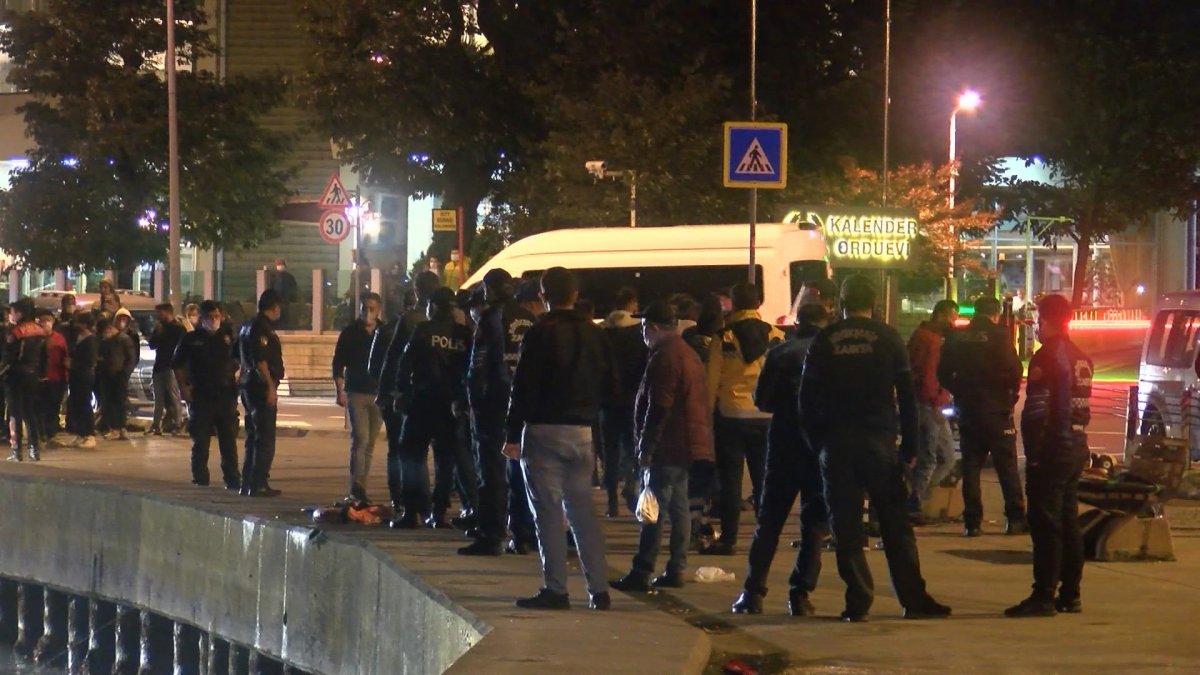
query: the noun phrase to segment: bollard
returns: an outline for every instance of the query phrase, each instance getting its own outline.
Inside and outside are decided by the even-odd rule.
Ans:
[[[156,675],[160,673],[169,673],[174,659],[174,631],[172,622],[154,613],[143,610],[139,614],[140,629],[139,652],[139,665],[137,671],[139,675]]]
[[[18,615],[17,608],[17,583],[8,579],[0,578],[0,645],[8,646],[15,643],[17,636]]]
[[[228,675],[230,671],[229,666],[231,662],[231,644],[214,634],[208,632],[207,636],[208,650],[208,671],[209,675]]]
[[[248,649],[231,642],[228,649],[228,675],[247,675],[249,672],[250,660],[250,653]]]
[[[78,595],[71,595],[68,606],[66,658],[67,656],[67,672],[71,675],[78,675],[84,672],[84,667],[89,641],[89,603],[86,597]]]
[[[114,671],[116,636],[115,626],[117,619],[116,607],[113,603],[92,598],[88,603],[87,653],[84,658],[83,671],[84,675],[108,675]]]
[[[66,666],[67,629],[68,615],[67,596],[59,591],[43,587],[43,631],[34,648],[33,659],[38,665],[49,665],[59,669]]]
[[[43,589],[39,586],[23,583],[18,586],[17,597],[18,604],[17,613],[17,638],[12,650],[17,654],[27,658],[31,658],[43,629]]]
[[[140,657],[139,633],[140,629],[140,616],[138,610],[118,605],[116,611],[114,641],[115,646],[113,667],[111,671],[113,675],[133,675],[138,672]]]
[[[195,628],[187,624],[175,622],[173,628],[174,675],[198,675],[201,671],[201,633]]]

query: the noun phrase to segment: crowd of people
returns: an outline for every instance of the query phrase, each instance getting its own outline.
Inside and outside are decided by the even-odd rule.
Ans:
[[[873,599],[873,583],[864,553],[864,497],[877,527],[898,597],[907,618],[939,618],[952,611],[927,593],[913,527],[923,523],[920,504],[953,466],[954,454],[944,406],[954,404],[962,430],[966,536],[981,536],[980,469],[991,454],[1004,487],[1008,534],[1032,533],[1036,553],[1034,593],[1008,614],[1026,616],[1078,611],[1082,556],[1073,486],[1085,460],[1091,363],[1069,340],[1070,303],[1050,295],[1039,304],[1039,329],[1044,346],[1031,364],[1022,432],[1028,459],[1026,494],[1019,484],[1013,416],[1023,371],[1008,335],[996,322],[1000,303],[986,297],[975,303],[975,318],[965,329],[954,328],[958,306],[944,301],[906,345],[894,329],[874,318],[876,291],[868,280],[853,276],[839,289],[826,279],[810,283],[803,290],[791,339],[759,316],[760,290],[747,282],[702,300],[676,295],[642,305],[633,289],[618,291],[613,311],[600,320],[567,269],[551,268],[538,280],[515,280],[503,270],[491,270],[476,289],[455,293],[427,271],[415,279],[415,293],[395,322],[382,320],[379,296],[364,294],[360,317],[340,334],[332,367],[339,405],[346,406],[351,428],[348,499],[363,501],[375,439],[386,437],[388,490],[396,529],[459,527],[474,539],[457,552],[482,556],[539,551],[545,585],[517,606],[538,609],[568,609],[566,555],[573,546],[582,565],[592,609],[610,607],[609,587],[633,593],[684,585],[689,553],[735,556],[742,511],[753,510],[757,523],[748,555],[748,574],[732,612],[762,613],[768,573],[785,523],[799,498],[801,531],[797,559],[789,579],[788,609],[792,615],[810,615],[824,547],[829,540],[847,588],[843,620],[866,621]],[[604,534],[591,495],[595,486],[605,489],[609,518],[635,511],[639,493],[650,492],[661,507],[661,518],[644,524],[628,573],[608,582]],[[666,565],[657,565],[666,523],[671,527]],[[748,467],[752,494],[743,499],[742,484]],[[462,510],[448,519],[454,492]],[[426,469],[432,446],[434,477]]]

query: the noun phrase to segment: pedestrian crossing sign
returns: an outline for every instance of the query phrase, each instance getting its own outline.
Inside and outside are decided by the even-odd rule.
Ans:
[[[741,188],[761,188],[780,189],[786,187],[787,171],[787,125],[774,123],[738,122],[726,122],[724,126],[723,180],[724,187]]]

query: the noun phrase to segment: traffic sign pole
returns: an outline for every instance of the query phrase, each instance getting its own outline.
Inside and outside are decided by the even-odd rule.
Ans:
[[[750,118],[752,122],[756,121],[757,105],[757,0],[751,0],[750,68]],[[757,209],[757,187],[752,187],[750,195],[749,224],[749,247],[748,280],[751,285],[756,284],[756,231]]]

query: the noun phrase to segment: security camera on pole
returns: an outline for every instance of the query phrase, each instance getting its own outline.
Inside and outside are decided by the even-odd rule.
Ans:
[[[585,162],[585,168],[596,180],[625,178],[630,188],[630,227],[636,227],[637,181],[636,170],[609,170],[606,162],[602,160],[593,160]]]

